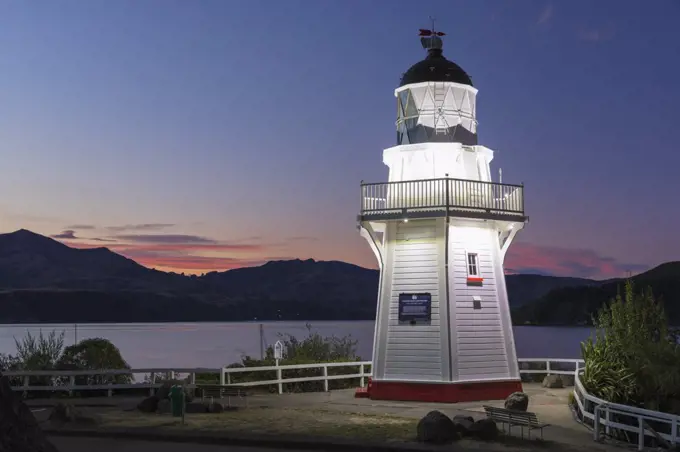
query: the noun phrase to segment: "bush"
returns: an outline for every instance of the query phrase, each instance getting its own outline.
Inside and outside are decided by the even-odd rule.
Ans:
[[[585,364],[582,382],[590,393],[611,402],[680,414],[680,351],[675,333],[669,329],[667,320],[662,304],[656,302],[651,290],[635,293],[632,281],[626,281],[624,291],[598,312],[593,322],[597,332],[581,345],[582,354]]]
[[[118,348],[107,339],[99,338],[92,338],[83,340],[76,344],[65,348],[57,363],[58,370],[96,370],[119,369],[130,369],[129,365],[123,358]],[[81,385],[127,384],[132,382],[132,375],[87,375],[75,377],[75,384]]]
[[[348,336],[338,338],[334,336],[324,337],[311,331],[311,326],[307,324],[308,336],[301,340],[289,334],[280,335],[283,346],[283,359],[279,361],[279,365],[293,365],[361,361],[356,354],[357,341]],[[276,370],[266,371],[231,373],[230,378],[230,383],[239,383],[253,381],[277,380]],[[240,363],[231,364],[227,368],[240,368],[274,366],[276,362],[274,358],[274,349],[271,345],[265,352],[265,358],[260,360],[245,355]],[[283,384],[286,392],[301,392],[324,391],[324,381],[308,381]],[[282,378],[300,378],[316,376],[323,376],[323,371],[320,367],[309,369],[290,369],[282,371]],[[328,367],[328,375],[358,374],[360,365],[354,366]],[[329,389],[338,389],[355,387],[359,385],[359,379],[329,381]],[[266,388],[272,392],[278,391],[277,385],[271,385]]]

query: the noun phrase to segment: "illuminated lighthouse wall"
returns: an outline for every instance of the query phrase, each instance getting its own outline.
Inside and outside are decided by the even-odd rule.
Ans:
[[[383,151],[383,161],[389,168],[389,184],[363,186],[362,212],[359,229],[375,253],[381,271],[373,355],[373,377],[369,397],[376,399],[385,399],[448,402],[500,399],[521,388],[503,269],[504,256],[515,235],[524,226],[522,190],[491,183],[490,167],[493,151],[477,144],[477,125],[475,107],[477,91],[465,77],[459,76],[453,81],[442,81],[447,76],[424,70],[409,84],[408,71],[395,93],[397,100],[397,145]],[[446,68],[462,69],[441,56],[441,49],[429,49],[426,65]]]

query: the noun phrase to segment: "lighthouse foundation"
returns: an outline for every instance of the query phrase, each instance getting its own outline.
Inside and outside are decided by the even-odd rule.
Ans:
[[[435,403],[454,403],[493,400],[504,400],[511,394],[515,392],[522,392],[522,384],[520,380],[503,381],[445,382],[438,383],[426,382],[374,381],[373,379],[368,395],[371,400],[411,401]]]

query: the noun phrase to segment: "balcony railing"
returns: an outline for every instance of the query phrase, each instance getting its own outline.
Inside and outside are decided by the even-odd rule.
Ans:
[[[524,206],[523,185],[506,184],[459,179],[443,178],[439,179],[418,180],[383,183],[361,183],[361,219],[415,218],[451,215],[477,218],[506,219],[513,221],[525,221]]]

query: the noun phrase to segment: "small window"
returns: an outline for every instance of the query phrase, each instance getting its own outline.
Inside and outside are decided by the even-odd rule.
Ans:
[[[478,257],[477,253],[468,253],[467,255],[467,259],[468,277],[478,277]]]

